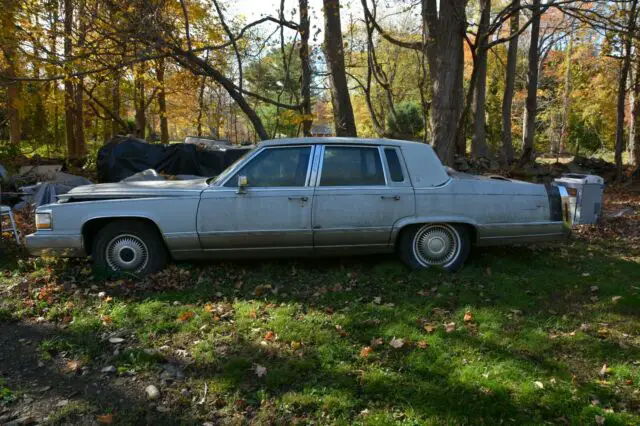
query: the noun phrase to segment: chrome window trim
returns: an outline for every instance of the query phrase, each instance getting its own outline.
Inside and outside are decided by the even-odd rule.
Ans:
[[[321,186],[322,171],[324,163],[324,155],[327,145],[322,145],[320,163],[317,174],[316,183],[316,188],[347,189],[345,188],[356,189],[365,189],[384,188],[388,188],[389,184],[385,168],[385,161],[383,161],[381,149],[381,145],[369,145],[339,144],[330,144],[331,148],[337,147],[356,148],[368,148],[377,149],[380,162],[383,170],[383,174],[385,181],[385,185],[360,185],[338,186]]]
[[[388,185],[395,187],[401,187],[412,186],[410,179],[409,173],[404,160],[401,149],[398,147],[390,145],[381,146],[384,160],[385,167],[387,168],[389,174]],[[386,149],[392,150],[395,152],[398,159],[402,175],[404,180],[396,182],[391,179],[391,173],[387,159],[385,151]]]
[[[313,156],[311,175],[309,181],[309,186],[313,187],[317,187],[318,179],[320,173],[319,170],[321,166],[321,162],[322,156],[324,152],[324,145],[319,145],[314,145],[315,150],[314,151],[314,158]]]
[[[310,164],[311,166],[315,146],[312,144],[303,144],[299,145],[287,145],[265,146],[258,149],[242,163],[238,164],[236,168],[225,181],[220,184],[219,187],[223,187],[246,165],[262,152],[272,149],[281,149],[300,148],[307,147],[311,148],[308,165],[307,166],[307,173],[305,179],[305,186],[296,187],[275,187],[271,186],[255,187],[248,186],[250,187],[247,189],[266,189],[273,188],[277,189],[288,188],[304,188],[309,186],[310,174]]]

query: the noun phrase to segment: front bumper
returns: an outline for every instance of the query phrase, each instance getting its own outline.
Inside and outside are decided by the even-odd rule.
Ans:
[[[59,235],[51,233],[38,232],[26,236],[25,240],[25,244],[30,254],[34,256],[75,257],[83,257],[87,254],[84,249],[82,236],[76,235]]]

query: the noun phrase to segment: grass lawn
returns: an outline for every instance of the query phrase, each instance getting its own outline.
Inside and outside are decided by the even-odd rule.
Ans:
[[[0,409],[0,413],[26,413],[54,424],[345,424],[603,424],[640,425],[640,257],[638,220],[640,198],[632,194],[612,195],[607,208],[630,204],[636,210],[631,218],[613,219],[600,226],[582,230],[567,244],[475,250],[464,270],[454,275],[438,271],[410,272],[392,256],[344,259],[183,263],[147,280],[93,281],[85,261],[28,259],[22,251],[10,250],[0,267]],[[161,395],[150,401],[144,392],[149,384],[157,387]]]

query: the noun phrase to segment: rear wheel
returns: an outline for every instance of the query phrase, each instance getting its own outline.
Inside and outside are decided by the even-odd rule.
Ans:
[[[143,275],[158,271],[166,266],[168,259],[168,255],[162,239],[157,230],[148,224],[140,221],[130,220],[119,220],[110,223],[100,230],[95,240],[92,253],[94,268],[95,272],[104,272],[109,275],[121,273],[128,273]]]
[[[399,253],[403,262],[412,269],[423,269],[431,267],[440,267],[451,272],[456,271],[462,267],[470,252],[470,238],[469,231],[467,226],[456,224],[435,223],[415,226],[403,231],[400,237],[399,246]]]

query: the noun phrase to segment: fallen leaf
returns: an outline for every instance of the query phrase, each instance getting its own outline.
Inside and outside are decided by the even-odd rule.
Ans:
[[[381,297],[374,297],[373,299],[373,303],[378,304],[382,303],[381,302]]]
[[[195,315],[193,311],[187,311],[182,313],[181,313],[178,318],[179,321],[183,322],[187,321],[193,317]]]
[[[275,333],[272,331],[268,331],[263,338],[264,340],[269,341],[274,341],[275,339]]]
[[[113,414],[107,414],[103,415],[100,415],[96,417],[96,421],[100,424],[107,424],[105,425],[112,424],[113,422]]]
[[[266,375],[267,373],[267,368],[261,365],[257,364],[254,365],[254,370],[255,374],[259,377],[262,377]]]
[[[396,349],[398,349],[404,346],[405,342],[404,339],[398,339],[394,336],[389,343],[389,345]]]
[[[71,360],[67,362],[66,367],[69,372],[75,372],[79,371],[82,366],[82,364],[80,361],[76,360]]]
[[[341,337],[344,337],[348,335],[349,334],[345,331],[344,330],[342,326],[338,324],[336,324],[335,327],[336,331],[338,332]]]
[[[606,362],[601,368],[598,373],[600,377],[600,378],[604,379],[607,374],[608,370],[608,366]]]
[[[214,307],[212,303],[207,303],[204,307],[204,311],[209,313],[213,312],[215,308]]]
[[[474,319],[473,315],[471,312],[467,311],[464,315],[464,317],[463,319],[465,323],[472,322]]]
[[[291,349],[295,351],[301,348],[302,345],[301,342],[297,341],[292,341],[291,344]]]
[[[369,356],[369,354],[373,352],[373,348],[368,346],[366,347],[364,347],[360,352],[360,356],[365,358]]]
[[[445,332],[447,333],[451,333],[455,331],[456,329],[456,324],[455,322],[451,322],[449,323],[445,323]]]
[[[421,349],[425,349],[429,347],[429,343],[423,340],[416,342],[416,346]]]
[[[544,387],[543,383],[539,381],[535,381],[534,384],[536,388],[540,389],[544,389]]]
[[[591,292],[597,292],[599,289],[599,287],[594,285],[595,286],[591,286],[590,289]]]
[[[373,338],[370,343],[370,347],[375,348],[383,344],[384,343],[384,339],[382,338]]]
[[[109,296],[107,296],[104,300],[104,302],[108,303],[112,301],[113,299],[113,297]]]
[[[612,300],[613,303],[617,303],[618,301],[622,299],[622,296],[613,296],[611,300]]]
[[[595,415],[595,420],[596,424],[601,425],[605,424],[605,417],[599,415]]]
[[[437,327],[437,325],[436,324],[426,323],[428,324],[424,324],[423,329],[428,333],[432,333]]]
[[[102,315],[101,318],[102,324],[106,326],[112,324],[113,320],[112,319],[109,315]]]

